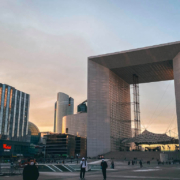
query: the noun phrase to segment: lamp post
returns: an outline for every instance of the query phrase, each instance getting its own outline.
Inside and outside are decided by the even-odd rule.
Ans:
[[[44,150],[44,161],[45,163],[45,159],[46,149],[46,145],[43,147],[45,147]]]
[[[44,162],[45,162],[46,150],[46,138],[42,138],[44,139],[44,145],[45,143],[44,150]]]

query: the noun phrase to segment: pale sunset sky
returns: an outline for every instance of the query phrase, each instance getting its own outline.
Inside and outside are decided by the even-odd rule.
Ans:
[[[87,99],[87,57],[102,54],[166,43],[180,40],[180,0],[0,0],[0,83],[8,84],[20,90],[30,94],[30,113],[29,120],[37,125],[41,131],[52,131],[54,119],[54,103],[56,100],[57,92],[64,92],[74,98],[75,102],[75,114],[77,110],[76,106],[83,101]],[[174,81],[166,81],[156,83],[140,84],[140,97],[141,119],[143,127],[145,126],[149,131],[164,133],[168,128],[177,133],[176,111],[175,106]]]

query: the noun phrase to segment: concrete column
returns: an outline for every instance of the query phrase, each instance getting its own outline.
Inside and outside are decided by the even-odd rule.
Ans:
[[[109,91],[109,69],[98,64],[90,60],[88,60],[88,107],[87,128],[87,155],[88,157],[92,157],[109,152],[110,152],[111,148],[110,139],[110,112]]]
[[[180,52],[179,52],[173,60],[173,67],[174,79],[175,91],[176,103],[176,107],[177,119],[178,131],[179,139],[180,140]],[[179,140],[179,146],[180,145],[180,141]]]

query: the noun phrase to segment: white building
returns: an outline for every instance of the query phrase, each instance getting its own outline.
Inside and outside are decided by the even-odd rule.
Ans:
[[[73,135],[83,137],[87,137],[87,113],[78,113],[80,114],[68,115],[63,117],[63,120],[62,133],[72,134]]]
[[[55,122],[54,128],[56,133],[62,133],[62,120],[63,116],[70,115],[74,113],[74,99],[70,97],[68,97],[70,96],[64,93],[60,92],[57,95],[57,101],[55,107],[55,112],[54,110],[55,114],[55,119],[54,124]]]

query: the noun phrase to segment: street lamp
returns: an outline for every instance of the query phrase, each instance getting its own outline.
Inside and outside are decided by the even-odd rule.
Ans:
[[[43,138],[45,146],[43,146],[44,148],[44,163],[45,161],[46,149],[46,141],[47,139],[45,137]]]

